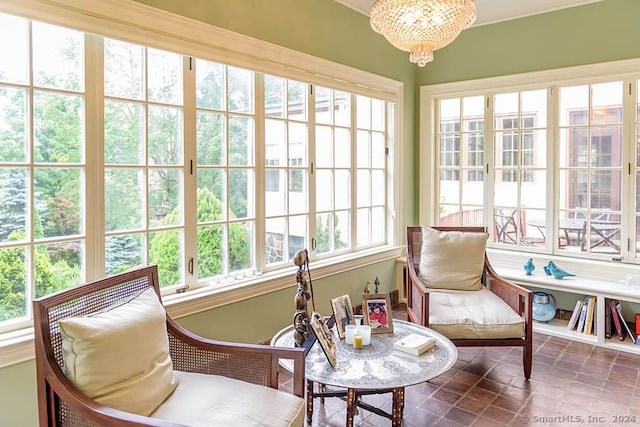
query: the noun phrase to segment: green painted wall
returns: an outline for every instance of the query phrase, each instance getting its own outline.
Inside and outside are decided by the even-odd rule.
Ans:
[[[513,74],[640,57],[640,24],[640,0],[606,0],[582,6],[466,30],[452,44],[436,52],[434,61],[418,71],[417,86]]]
[[[435,61],[421,70],[409,63],[407,54],[393,48],[380,36],[373,33],[366,17],[331,0],[187,0],[140,0],[140,2],[273,43],[404,82],[405,88],[402,158],[406,160],[401,171],[404,184],[402,225],[414,224],[417,217],[417,204],[413,201],[417,183],[418,93],[420,85],[471,79],[636,57],[640,57],[640,27],[634,22],[640,15],[640,0],[610,0],[580,7],[467,30],[451,45],[435,54]],[[291,322],[295,280],[292,276],[292,288],[178,319],[182,325],[198,334],[218,339],[251,342],[259,342],[269,338],[273,332]],[[37,425],[36,408],[35,364],[31,361],[0,369],[0,426],[26,427]],[[390,261],[378,265],[364,267],[332,277],[314,280],[317,310],[323,313],[329,313],[329,298],[346,293],[356,302],[366,281],[380,276],[382,292],[392,289],[395,264]]]

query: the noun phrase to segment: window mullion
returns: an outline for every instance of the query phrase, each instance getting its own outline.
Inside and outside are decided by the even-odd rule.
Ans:
[[[104,187],[104,38],[85,33],[85,165],[85,187],[84,192],[86,213],[85,218],[86,250],[85,257],[86,279],[91,280],[104,276],[105,268],[105,210]]]
[[[308,174],[308,206],[309,211],[308,224],[309,229],[308,234],[309,238],[314,240],[317,246],[316,223],[317,219],[316,194],[316,173],[315,168],[316,162],[315,155],[316,151],[315,130],[316,126],[315,111],[316,104],[315,101],[315,85],[309,84],[307,92],[307,107],[308,121],[307,131],[308,149],[307,158],[308,162],[307,166]],[[316,255],[315,245],[310,241],[307,243],[309,251],[312,257]]]
[[[559,248],[559,241],[558,237],[559,223],[559,218],[557,212],[558,208],[559,192],[559,176],[558,169],[559,143],[560,133],[559,135],[558,119],[559,91],[557,87],[553,86],[547,89],[547,155],[546,159],[547,169],[546,175],[547,179],[546,189],[547,193],[546,201],[547,209],[545,222],[552,225],[546,229],[547,242],[545,243],[546,250],[556,252]]]
[[[638,190],[636,177],[638,173],[637,156],[637,137],[636,124],[638,112],[637,103],[637,80],[629,79],[623,81],[623,125],[622,178],[621,222],[623,226],[621,230],[621,255],[623,260],[634,261],[637,256],[636,252],[637,242],[633,236],[637,236],[636,212],[638,212],[637,199]]]
[[[197,227],[197,154],[196,94],[196,62],[193,57],[183,56],[183,122],[184,142],[183,146],[184,170],[184,191],[182,196],[184,205],[184,258],[183,262],[186,267],[184,280],[187,287],[196,287],[198,283],[198,250]]]
[[[264,272],[267,260],[265,255],[266,247],[265,237],[266,235],[266,223],[265,198],[258,195],[266,195],[265,181],[266,183],[265,174],[266,139],[265,128],[265,83],[264,74],[260,73],[255,73],[255,109],[255,190],[254,194],[255,218],[255,267],[258,272]]]
[[[493,94],[490,93],[485,95],[484,124],[484,158],[485,162],[484,169],[485,176],[484,183],[484,224],[489,224],[493,225],[494,221],[493,213],[494,199],[494,194],[493,190],[495,175],[495,152],[494,148],[495,144],[494,123],[493,117],[494,115],[494,109]],[[490,233],[494,234],[494,226],[489,227]]]

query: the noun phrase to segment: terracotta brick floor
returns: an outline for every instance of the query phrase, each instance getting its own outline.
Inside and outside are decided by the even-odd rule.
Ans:
[[[640,386],[638,379],[640,356],[541,334],[534,333],[534,363],[531,380],[525,381],[522,373],[521,348],[459,348],[459,358],[453,368],[446,373],[427,382],[406,388],[403,426],[411,427],[440,426],[566,426],[574,425],[591,426],[629,426],[640,425]],[[314,403],[313,426],[344,426],[346,418],[345,401],[329,397],[323,406],[317,399]],[[361,409],[353,422],[355,426],[390,426],[390,420]],[[389,411],[391,404],[390,394],[363,397],[366,401]],[[290,388],[290,374],[281,373],[281,388]],[[405,311],[401,307],[394,311],[394,318],[406,319]]]

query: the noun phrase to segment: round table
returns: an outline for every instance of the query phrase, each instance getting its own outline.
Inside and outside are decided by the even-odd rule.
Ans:
[[[307,354],[305,364],[305,375],[307,382],[307,422],[311,424],[313,409],[313,399],[317,397],[346,397],[347,405],[347,427],[352,426],[356,405],[391,419],[393,426],[400,426],[404,404],[404,388],[434,378],[451,368],[457,359],[458,352],[452,342],[441,334],[423,326],[404,321],[393,319],[393,333],[372,334],[370,345],[355,349],[338,338],[336,331],[332,328],[333,340],[337,348],[336,368],[331,367],[319,343],[315,343]],[[392,344],[411,333],[429,336],[436,339],[436,346],[417,357],[394,349]],[[389,393],[393,394],[392,414],[361,401],[360,396],[370,394]],[[294,347],[293,324],[278,332],[271,341],[271,346]],[[293,363],[289,360],[281,360],[281,366],[288,371],[293,372]],[[327,391],[326,385],[348,389],[346,391]],[[314,391],[314,383],[318,384],[319,391]]]

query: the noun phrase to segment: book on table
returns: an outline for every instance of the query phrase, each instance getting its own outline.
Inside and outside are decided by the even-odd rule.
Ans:
[[[434,338],[422,335],[412,333],[394,343],[394,349],[411,354],[415,355],[419,355],[436,345],[436,341]]]

